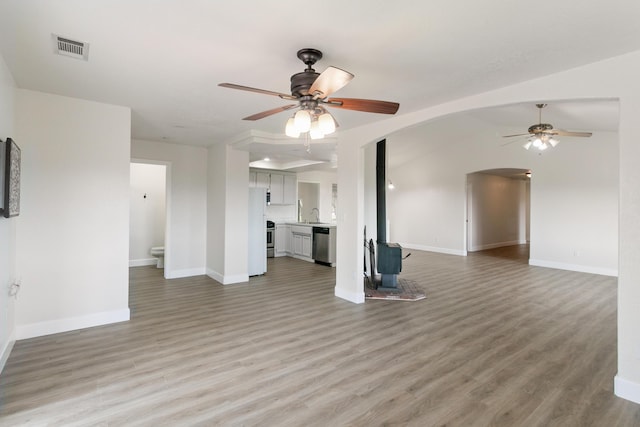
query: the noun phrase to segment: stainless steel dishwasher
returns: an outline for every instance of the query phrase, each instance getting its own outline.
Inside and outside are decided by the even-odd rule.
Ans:
[[[335,238],[330,227],[313,227],[312,230],[313,235],[312,246],[312,258],[318,263],[329,265],[335,264]]]

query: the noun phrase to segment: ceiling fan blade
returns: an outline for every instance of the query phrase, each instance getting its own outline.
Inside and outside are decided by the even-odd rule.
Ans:
[[[521,136],[526,136],[531,134],[529,133],[525,133],[521,134],[517,134],[507,135],[501,136],[504,138],[516,137]]]
[[[314,96],[315,99],[324,99],[343,87],[353,79],[354,75],[344,70],[331,66],[330,66],[317,77],[308,91],[309,94]]]
[[[345,98],[332,98],[323,102],[327,105],[332,107],[358,111],[386,114],[395,114],[399,108],[399,103],[385,101],[365,99]]]
[[[567,131],[559,129],[553,129],[548,132],[555,135],[563,136],[584,137],[591,137],[593,133],[589,132],[581,132]]]
[[[247,117],[243,118],[243,120],[248,120],[253,121],[261,119],[272,115],[281,112],[294,108],[298,106],[298,104],[290,104],[292,105],[288,105],[261,112]]]
[[[229,83],[221,83],[217,86],[228,88],[241,90],[258,93],[270,95],[277,96],[283,99],[292,100],[296,100],[297,98],[291,95],[272,91],[266,90],[245,86]]]

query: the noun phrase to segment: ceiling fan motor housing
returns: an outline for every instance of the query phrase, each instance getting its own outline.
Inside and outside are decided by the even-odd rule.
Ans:
[[[295,74],[291,76],[291,94],[296,97],[300,96],[307,95],[310,88],[319,75],[320,74],[311,69],[311,71],[306,71]]]
[[[294,97],[308,95],[308,91],[320,74],[315,72],[315,71],[312,67],[316,62],[322,58],[322,52],[316,49],[310,48],[304,48],[297,51],[297,56],[307,67],[304,72],[298,73],[291,76],[291,93]]]
[[[544,123],[538,123],[540,124],[533,125],[528,128],[528,132],[532,134],[536,134],[545,132],[553,129],[553,125]]]

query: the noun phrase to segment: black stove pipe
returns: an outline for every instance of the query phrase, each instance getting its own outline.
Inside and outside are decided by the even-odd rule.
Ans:
[[[386,138],[376,143],[376,185],[377,231],[377,243],[386,243],[386,190],[385,186],[386,180]]]

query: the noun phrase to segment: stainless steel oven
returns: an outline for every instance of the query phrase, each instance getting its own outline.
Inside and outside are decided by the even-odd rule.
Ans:
[[[274,257],[275,243],[275,223],[272,221],[267,221],[266,230],[267,253],[268,258]]]

